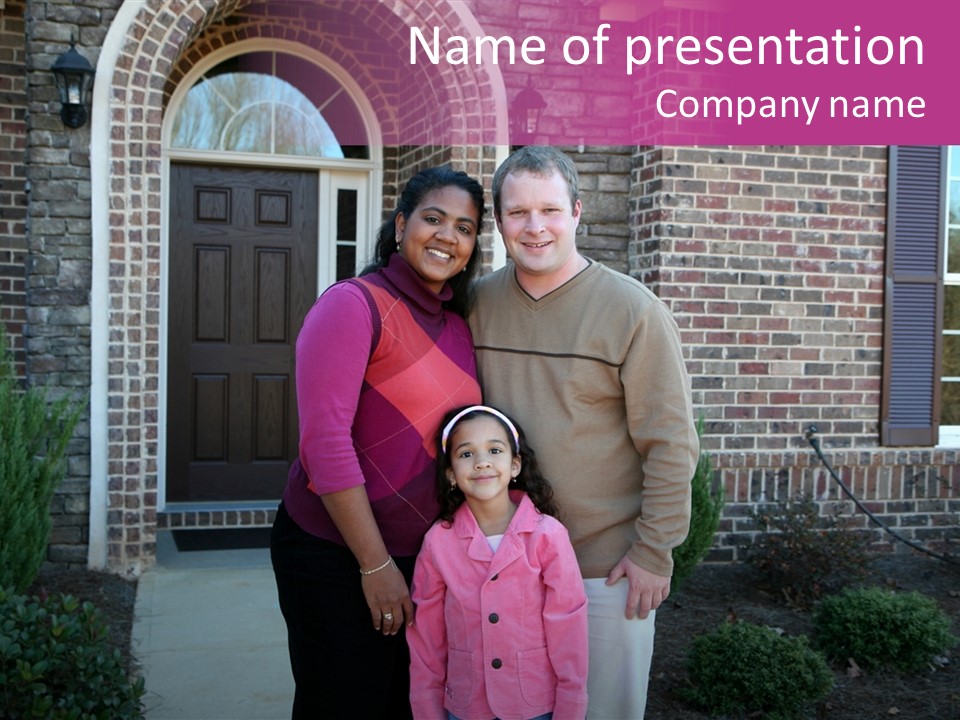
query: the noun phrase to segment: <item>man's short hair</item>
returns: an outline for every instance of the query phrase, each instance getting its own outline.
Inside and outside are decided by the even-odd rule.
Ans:
[[[499,219],[501,210],[501,192],[503,183],[508,175],[526,172],[541,176],[546,176],[554,172],[559,172],[568,187],[572,211],[579,197],[579,183],[577,170],[569,156],[553,147],[531,145],[525,146],[511,154],[497,169],[493,179],[492,190],[495,216]]]

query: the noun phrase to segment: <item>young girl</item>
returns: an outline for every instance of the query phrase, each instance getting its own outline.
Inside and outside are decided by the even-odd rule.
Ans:
[[[566,531],[556,518],[551,488],[539,472],[533,451],[526,444],[521,428],[495,408],[477,405],[452,411],[444,418],[439,443],[438,493],[441,509],[438,520],[428,531],[416,563],[411,595],[416,605],[415,623],[408,626],[407,637],[411,652],[411,703],[415,719],[433,720],[445,718],[464,720],[525,720],[552,717],[561,720],[585,717],[588,646],[586,600],[581,575]]]

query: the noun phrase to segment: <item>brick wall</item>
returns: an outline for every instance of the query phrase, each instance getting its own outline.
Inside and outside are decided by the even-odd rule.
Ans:
[[[833,449],[833,437],[820,437],[827,460],[856,497],[885,524],[904,537],[920,542],[937,551],[955,553],[960,537],[960,451],[924,448],[904,449]],[[906,546],[898,543],[859,512],[808,448],[785,452],[738,452],[710,451],[716,461],[718,480],[726,487],[727,503],[715,546],[708,559],[731,560],[740,556],[740,547],[753,541],[758,529],[749,517],[749,512],[762,504],[791,499],[803,494],[818,501],[822,515],[828,515],[839,509],[849,516],[849,527],[867,529],[877,552],[906,552]]]
[[[690,348],[690,372],[697,376],[697,404],[708,408],[707,431],[722,450],[758,450],[796,448],[806,425],[813,422],[845,447],[877,444],[882,330],[886,147],[833,147],[815,148],[777,147],[750,149],[664,148],[660,165],[663,177],[660,192],[660,292],[678,314],[685,344]]]
[[[638,148],[633,159],[631,268],[671,306],[680,326],[697,409],[706,417],[703,446],[712,454],[729,501],[717,557],[728,559],[757,531],[746,515],[758,503],[789,499],[802,492],[824,501],[824,513],[843,496],[813,454],[803,434],[815,424],[828,458],[861,498],[906,535],[937,543],[960,540],[960,469],[957,452],[920,448],[913,452],[879,448],[887,150],[883,147],[771,147],[697,148],[686,147]]]
[[[17,375],[24,375],[23,326],[26,315],[25,309],[26,219],[27,214],[25,162],[26,130],[26,63],[24,17],[25,2],[21,0],[0,0],[0,321],[5,327],[10,347],[13,351]]]

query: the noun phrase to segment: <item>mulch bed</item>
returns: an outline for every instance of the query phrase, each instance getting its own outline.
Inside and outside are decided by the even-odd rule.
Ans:
[[[101,613],[107,625],[109,642],[120,651],[128,670],[132,674],[137,671],[136,659],[131,651],[131,637],[136,596],[137,581],[114,574],[86,569],[65,569],[54,566],[45,566],[26,593],[31,595],[56,594],[71,595],[79,600],[92,602]]]
[[[787,634],[813,636],[811,613],[793,609],[757,589],[751,569],[741,564],[701,564],[658,612],[656,644],[651,673],[646,720],[707,720],[708,716],[690,708],[674,692],[687,682],[685,664],[692,638],[711,631],[732,618],[780,628]],[[836,669],[836,686],[825,704],[812,716],[829,720],[869,720],[897,718],[904,720],[960,720],[960,645],[949,654],[950,663],[940,668],[908,676],[890,672],[855,674],[843,668]],[[106,617],[111,630],[111,642],[119,648],[133,673],[137,664],[129,649],[137,581],[106,573],[86,570],[61,570],[45,568],[30,591],[63,592],[94,603]],[[869,583],[904,591],[917,590],[935,599],[939,606],[954,619],[953,633],[960,636],[960,568],[919,554],[901,554],[879,558],[872,563]]]
[[[658,609],[656,643],[651,672],[646,720],[706,720],[709,716],[692,709],[676,696],[675,690],[687,682],[685,663],[692,638],[713,630],[723,622],[738,619],[782,629],[788,635],[814,635],[811,613],[788,607],[777,599],[757,589],[752,570],[743,564],[701,564],[685,582],[679,592]],[[843,668],[836,669],[836,686],[826,702],[811,717],[838,720],[869,720],[896,718],[907,720],[960,720],[960,646],[955,646],[949,655],[950,662],[943,667],[912,675],[903,675],[894,672],[860,673]],[[902,591],[916,590],[936,600],[941,609],[953,618],[953,633],[960,637],[960,567],[916,553],[880,557],[871,563],[868,583]]]

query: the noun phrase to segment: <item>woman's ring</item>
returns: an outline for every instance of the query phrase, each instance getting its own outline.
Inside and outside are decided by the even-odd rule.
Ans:
[[[393,617],[392,613],[388,612],[384,613],[383,614],[383,619],[387,622],[392,622],[393,618]]]

